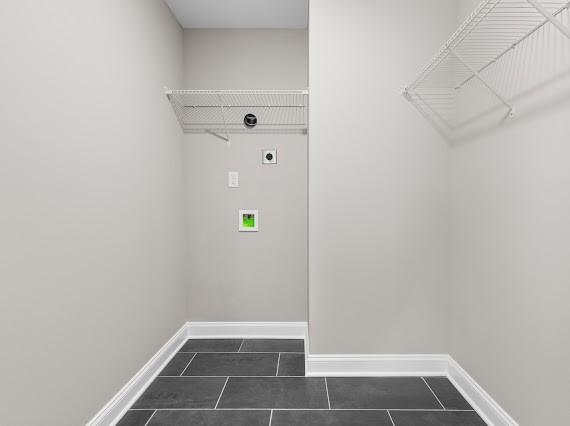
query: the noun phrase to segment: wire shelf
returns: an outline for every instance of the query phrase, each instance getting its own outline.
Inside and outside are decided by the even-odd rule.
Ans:
[[[166,94],[185,133],[209,133],[225,135],[228,139],[230,133],[307,133],[307,113],[308,91],[304,90],[166,90]],[[248,129],[244,124],[244,118],[246,114],[254,114],[257,118],[257,126]]]
[[[454,133],[466,125],[493,111],[503,111],[510,116],[514,116],[513,99],[523,92],[570,68],[570,1],[504,0],[484,0],[442,47],[414,81],[405,89],[404,94],[428,120],[447,135],[453,137]]]

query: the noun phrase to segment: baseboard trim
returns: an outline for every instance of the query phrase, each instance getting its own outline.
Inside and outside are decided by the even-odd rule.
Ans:
[[[177,352],[188,338],[300,338],[305,340],[306,356],[306,376],[447,376],[465,398],[489,426],[519,426],[509,414],[448,354],[359,355],[309,354],[307,322],[187,322],[175,334],[95,416],[88,422],[87,426],[114,426]]]
[[[446,375],[448,355],[442,354],[436,354],[376,355],[316,355],[308,354],[307,359],[307,365],[306,376],[313,376],[425,376]]]
[[[187,333],[188,325],[186,322],[131,379],[87,424],[87,426],[110,426],[115,425],[166,365],[177,352],[187,339]]]
[[[188,337],[195,338],[284,338],[305,339],[307,335],[307,322],[188,322]]]
[[[478,413],[489,426],[518,426],[518,424],[489,394],[449,355],[447,376],[454,385],[470,404]]]

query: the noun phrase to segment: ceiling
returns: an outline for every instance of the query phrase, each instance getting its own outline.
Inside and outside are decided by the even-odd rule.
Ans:
[[[308,0],[165,0],[183,28],[307,28],[308,20]]]

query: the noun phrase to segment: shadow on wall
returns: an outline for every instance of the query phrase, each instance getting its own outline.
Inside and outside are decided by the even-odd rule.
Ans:
[[[481,73],[486,80],[514,106],[514,119],[506,119],[504,105],[496,103],[488,108],[481,108],[479,114],[469,117],[456,128],[461,133],[456,140],[461,144],[490,132],[502,125],[514,125],[517,121],[529,118],[537,114],[542,114],[568,101],[570,89],[570,40],[550,25],[545,25],[506,54],[499,60]],[[457,107],[461,110],[479,109],[480,101],[475,90],[467,91],[466,96]],[[565,10],[560,19],[569,20],[570,11]]]
[[[486,111],[483,116],[477,117],[478,119],[487,118],[484,125],[473,123],[473,127],[465,131],[465,133],[451,142],[454,146],[463,145],[494,132],[501,127],[511,127],[516,125],[522,121],[539,119],[553,110],[568,104],[570,104],[570,69],[564,73],[527,90],[511,99],[515,105],[519,104],[520,108],[517,108],[515,117],[510,119],[509,115],[504,113],[504,108],[500,107],[495,108],[491,111]]]

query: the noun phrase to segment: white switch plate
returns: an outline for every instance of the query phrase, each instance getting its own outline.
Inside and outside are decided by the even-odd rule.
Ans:
[[[263,164],[276,164],[277,162],[277,151],[274,147],[270,149],[264,149],[262,150],[262,154]]]
[[[233,188],[239,188],[239,172],[234,172],[230,171],[229,173],[228,171],[228,187]]]

